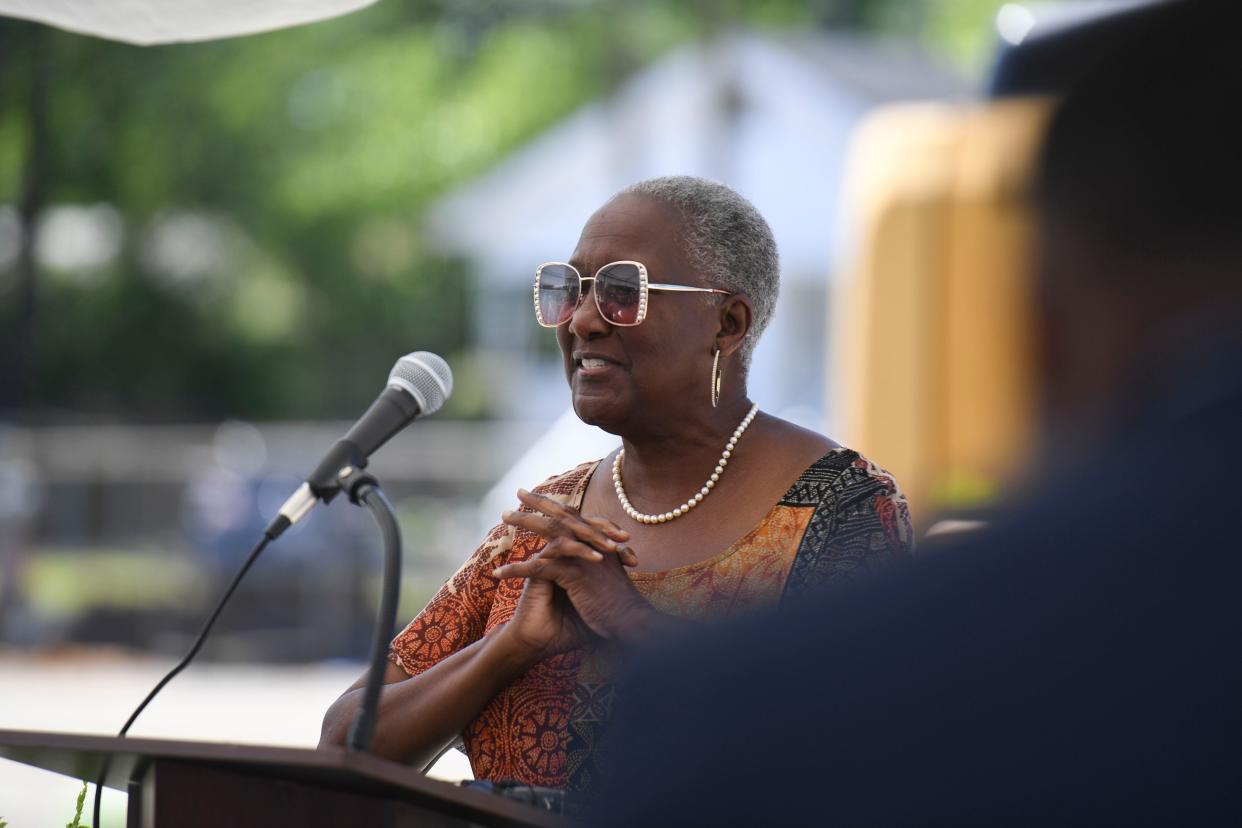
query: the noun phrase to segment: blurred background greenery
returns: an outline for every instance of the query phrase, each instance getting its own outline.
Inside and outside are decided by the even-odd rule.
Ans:
[[[473,281],[466,263],[438,252],[420,232],[420,218],[430,203],[673,47],[733,26],[866,31],[918,43],[976,76],[992,43],[992,0],[756,0],[716,1],[466,0],[462,2],[384,2],[335,20],[273,33],[209,43],[132,47],[10,19],[0,20],[0,406],[7,419],[39,423],[60,419],[154,422],[354,416],[373,396],[377,379],[353,366],[386,364],[411,344],[445,354],[457,368],[458,389],[444,414],[459,418],[487,418],[490,400],[467,356]],[[75,246],[54,241],[76,231],[89,237]],[[322,375],[340,380],[329,395],[321,387]]]

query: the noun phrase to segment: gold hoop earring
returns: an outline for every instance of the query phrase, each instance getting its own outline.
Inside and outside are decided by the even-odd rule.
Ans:
[[[711,400],[713,408],[717,408],[720,396],[722,373],[719,367],[720,348],[716,348],[713,362],[711,382]]]

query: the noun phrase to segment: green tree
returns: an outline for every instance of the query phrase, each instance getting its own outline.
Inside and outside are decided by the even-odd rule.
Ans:
[[[142,48],[102,41],[13,20],[0,20],[0,243],[6,220],[18,229],[18,255],[0,258],[0,410],[39,419],[60,413],[150,420],[352,415],[373,395],[379,376],[353,368],[370,364],[379,372],[398,354],[419,347],[454,355],[466,348],[472,278],[464,262],[442,256],[418,231],[427,206],[675,44],[739,21],[780,26],[929,27],[952,2],[739,0],[732,2],[506,0],[385,3],[336,20],[263,35],[216,42]],[[81,214],[113,225],[117,253],[94,265],[38,264],[32,230],[57,205],[95,206]],[[456,396],[447,413],[478,417],[484,394]],[[895,11],[905,4],[933,9],[908,19]],[[334,377],[333,394],[320,391],[323,376]]]

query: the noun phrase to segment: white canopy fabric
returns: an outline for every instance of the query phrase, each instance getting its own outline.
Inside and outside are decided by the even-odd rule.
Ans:
[[[0,15],[32,20],[75,32],[137,45],[150,45],[211,40],[257,33],[309,23],[346,14],[373,4],[376,0],[0,0]]]

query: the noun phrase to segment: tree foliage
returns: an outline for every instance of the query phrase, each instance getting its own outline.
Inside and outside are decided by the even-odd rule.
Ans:
[[[143,419],[352,416],[373,394],[392,358],[416,347],[455,355],[468,347],[471,278],[465,263],[442,255],[419,231],[421,218],[434,200],[621,80],[626,74],[679,42],[740,20],[762,25],[879,24],[893,0],[814,3],[768,0],[724,2],[524,0],[468,0],[404,3],[393,0],[336,20],[253,37],[140,49],[11,20],[0,20],[0,310],[9,360],[0,379],[18,413],[36,419],[58,414]],[[40,221],[61,205],[106,205],[118,228],[116,253],[99,262],[57,264],[56,251],[45,251],[24,275],[12,229],[24,203]],[[481,417],[485,394],[464,393],[455,414]],[[23,278],[34,286],[29,301],[21,301]]]

